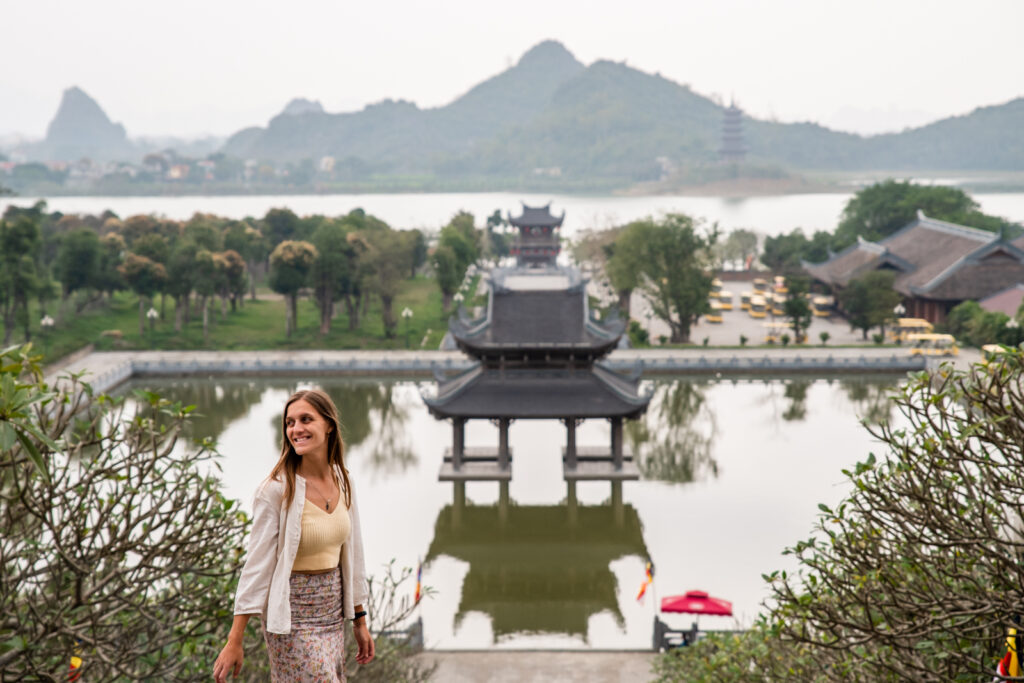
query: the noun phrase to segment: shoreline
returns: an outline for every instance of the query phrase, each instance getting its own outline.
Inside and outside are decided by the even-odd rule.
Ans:
[[[273,376],[338,375],[355,377],[432,378],[438,373],[457,373],[473,367],[473,360],[459,351],[313,351],[94,351],[55,368],[47,368],[45,379],[51,384],[71,374],[82,373],[96,392],[108,392],[128,380],[141,377],[222,376]],[[887,348],[841,348],[815,347],[784,349],[630,349],[613,351],[603,362],[610,368],[649,379],[659,376],[683,376],[725,378],[806,375],[823,377],[844,374],[886,374],[912,372],[936,367],[941,359],[914,356]],[[954,359],[954,365],[960,367],[973,360],[971,352]]]

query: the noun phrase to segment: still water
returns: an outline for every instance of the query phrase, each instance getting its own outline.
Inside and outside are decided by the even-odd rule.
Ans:
[[[844,206],[851,196],[853,192],[735,198],[659,195],[634,197],[602,196],[587,197],[508,193],[431,193],[327,195],[138,197],[56,197],[47,199],[50,209],[68,213],[98,214],[109,209],[121,216],[155,213],[174,219],[187,219],[198,211],[238,219],[263,216],[271,208],[288,207],[298,214],[341,215],[358,206],[398,228],[440,229],[459,209],[474,213],[479,224],[496,209],[518,213],[521,201],[534,205],[552,204],[553,212],[567,212],[562,233],[570,238],[583,229],[604,229],[643,217],[668,212],[681,212],[719,224],[724,231],[740,228],[752,229],[766,235],[776,235],[800,227],[809,233],[819,230],[834,231]],[[982,211],[1024,223],[1024,193],[980,194],[973,194]],[[31,206],[38,198],[21,197],[1,200],[6,204]]]
[[[901,381],[900,376],[868,378],[706,381],[659,379],[651,384],[655,393],[645,418],[626,427],[626,443],[637,456],[643,479],[622,484],[622,506],[614,506],[608,482],[580,482],[575,506],[569,505],[560,459],[565,430],[557,421],[519,421],[512,424],[513,473],[507,507],[500,504],[497,482],[466,483],[466,506],[456,506],[453,485],[436,481],[444,450],[451,442],[451,426],[428,415],[415,381],[332,378],[223,378],[132,381],[125,390],[144,388],[199,406],[191,436],[211,436],[220,444],[225,491],[251,510],[251,495],[279,454],[281,407],[292,390],[319,382],[339,405],[348,445],[346,460],[358,492],[369,573],[377,572],[391,560],[411,568],[424,561],[424,582],[437,592],[419,606],[428,648],[649,648],[654,610],[661,597],[698,588],[733,602],[736,618],[703,617],[700,626],[715,629],[749,625],[767,594],[761,573],[794,566],[780,551],[809,534],[820,501],[832,505],[846,492],[841,472],[879,447],[859,422],[893,418],[887,393]],[[578,429],[579,445],[605,445],[611,436],[607,423],[588,421]],[[466,445],[497,445],[497,428],[486,422],[469,422]],[[641,603],[636,600],[648,556],[655,565],[654,588]],[[664,620],[677,627],[689,626],[687,615],[667,615]]]

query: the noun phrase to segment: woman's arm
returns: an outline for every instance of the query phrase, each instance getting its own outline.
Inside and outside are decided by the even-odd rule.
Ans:
[[[228,673],[232,671],[232,676],[237,678],[241,670],[244,658],[243,637],[250,615],[246,614],[239,614],[234,616],[231,630],[226,644],[215,661],[213,669],[215,683],[225,683]]]
[[[367,616],[365,614],[356,618],[353,622],[353,634],[356,640],[358,647],[356,659],[359,664],[366,664],[373,660],[375,655],[375,646],[371,634],[369,633]],[[354,605],[354,610],[357,614],[365,610],[361,604]]]

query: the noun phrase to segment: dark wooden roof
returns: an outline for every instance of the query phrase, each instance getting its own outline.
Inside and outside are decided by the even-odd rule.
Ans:
[[[542,207],[531,207],[524,204],[520,216],[514,218],[509,212],[508,219],[510,224],[517,227],[557,227],[561,226],[565,216],[564,210],[560,216],[554,216],[550,211],[551,204],[549,203]]]
[[[601,356],[611,351],[617,344],[625,330],[625,322],[620,319],[598,321],[589,310],[584,281],[575,269],[557,268],[526,275],[518,269],[492,271],[492,283],[486,314],[476,321],[453,317],[448,326],[458,347],[474,357],[504,353],[549,355],[553,352],[560,355]],[[556,289],[513,289],[505,285],[515,279],[543,283],[554,278],[563,279],[567,286]]]
[[[440,511],[426,559],[428,564],[442,555],[458,559],[470,565],[462,585],[456,622],[471,611],[489,614],[495,636],[525,632],[566,633],[587,636],[589,618],[600,612],[610,612],[620,622],[619,595],[621,588],[610,568],[612,562],[625,556],[648,557],[639,516],[633,506],[626,504],[619,517],[611,505],[577,507],[573,516],[566,505],[536,506],[511,504],[504,514],[495,506],[474,505],[465,507],[456,516],[450,504]]]
[[[638,395],[639,379],[624,376],[599,364],[584,368],[548,369],[497,369],[479,365],[456,376],[439,383],[436,396],[423,398],[431,412],[436,418],[462,417],[475,419],[504,417],[526,419],[637,417],[646,411],[651,395]]]
[[[960,300],[981,298],[1024,278],[1024,250],[1005,240],[997,234],[930,218],[919,211],[916,219],[889,237],[876,243],[861,240],[821,264],[804,263],[805,270],[818,281],[842,288],[851,280],[873,270],[890,269],[895,273],[894,288],[905,296],[947,300]]]

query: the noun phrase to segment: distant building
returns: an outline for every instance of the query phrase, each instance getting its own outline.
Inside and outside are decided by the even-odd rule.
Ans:
[[[978,303],[984,310],[992,312],[1000,312],[1014,318],[1024,301],[1024,284],[1018,283],[978,301]]]
[[[719,159],[725,163],[739,163],[744,161],[748,149],[745,144],[742,118],[744,112],[733,103],[723,111],[721,146],[719,150]]]
[[[560,216],[555,216],[550,213],[550,203],[542,207],[529,207],[524,204],[520,216],[514,217],[507,213],[509,224],[519,229],[515,243],[510,250],[510,254],[516,257],[518,267],[554,267],[560,250],[559,229],[564,219],[565,213]]]
[[[916,219],[892,235],[876,243],[862,239],[824,262],[815,264],[803,262],[804,269],[815,280],[825,285],[838,295],[851,281],[871,271],[888,270],[895,274],[894,288],[904,297],[905,316],[926,319],[934,323],[943,321],[954,306],[966,300],[979,301],[1024,281],[1024,237],[1009,242],[1003,235],[933,219],[918,211]]]

